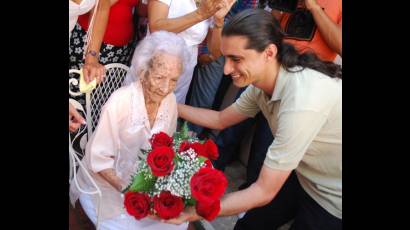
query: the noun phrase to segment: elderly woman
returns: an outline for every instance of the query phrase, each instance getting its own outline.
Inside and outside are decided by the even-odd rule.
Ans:
[[[147,218],[137,221],[124,210],[122,191],[131,181],[131,177],[136,170],[141,149],[149,148],[149,139],[153,134],[162,131],[171,136],[176,129],[177,117],[176,97],[172,92],[175,88],[177,81],[183,70],[188,57],[184,40],[173,33],[160,31],[147,36],[137,47],[132,60],[131,73],[134,82],[115,91],[104,106],[101,114],[99,123],[93,135],[87,144],[85,156],[83,162],[101,190],[102,194],[100,220],[100,229],[187,229],[187,224],[177,226],[163,223]],[[97,197],[79,192],[73,182],[70,189],[70,198],[73,205],[79,197],[81,205],[92,222],[96,222]],[[83,171],[79,169],[78,178],[81,186],[91,191],[91,183],[87,180]]]
[[[160,30],[164,30],[176,33],[185,40],[190,54],[190,58],[184,71],[178,81],[175,93],[178,103],[185,103],[186,96],[191,82],[194,69],[197,62],[198,52],[198,46],[206,37],[212,58],[216,58],[221,55],[220,48],[221,31],[224,24],[224,18],[236,0],[182,0],[178,1],[166,0],[152,0],[148,2],[149,32],[154,32]]]

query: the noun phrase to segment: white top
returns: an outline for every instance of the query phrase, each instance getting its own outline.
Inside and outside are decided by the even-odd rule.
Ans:
[[[95,131],[87,144],[86,148],[85,155],[82,161],[90,174],[94,179],[102,192],[101,213],[101,220],[110,219],[126,212],[124,208],[122,194],[119,192],[97,173],[103,170],[112,168],[116,170],[117,175],[126,182],[131,182],[131,177],[136,171],[136,167],[138,166],[140,150],[149,148],[149,139],[154,134],[162,131],[172,136],[176,129],[177,117],[177,107],[175,95],[172,93],[166,96],[162,101],[158,110],[154,125],[151,130],[148,117],[146,110],[142,86],[139,79],[137,81],[127,86],[122,87],[114,92],[104,106],[101,113],[98,125]],[[78,172],[78,179],[81,187],[87,190],[92,190],[91,184],[86,178],[84,172],[80,169]],[[73,182],[70,189],[70,200],[74,205],[80,194]],[[97,195],[93,196],[94,208],[96,204]]]
[[[205,39],[208,32],[208,28],[210,27],[211,23],[210,17],[209,19],[202,21],[177,34],[183,38],[188,46],[194,46],[199,44]],[[197,8],[194,0],[158,0],[164,3],[169,6],[168,18],[176,18],[190,13],[196,10]]]
[[[69,0],[69,37],[71,37],[71,32],[74,28],[78,18],[78,16],[86,13],[91,10],[94,5],[96,0],[82,0],[80,4],[78,4],[74,2],[71,0]]]
[[[250,85],[247,89],[235,103],[234,107],[239,112],[253,118],[260,110],[264,114],[275,138],[268,150],[264,164],[270,168],[278,170],[296,170],[301,185],[308,194],[320,205],[330,213],[338,218],[342,218],[342,80],[330,77],[311,69],[307,68],[299,72],[288,72],[281,67],[278,75],[273,93],[271,97],[265,94],[262,90]]]

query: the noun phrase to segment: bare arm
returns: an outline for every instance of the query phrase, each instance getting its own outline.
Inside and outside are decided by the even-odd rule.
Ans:
[[[227,216],[236,214],[248,210],[268,204],[277,194],[292,171],[286,171],[274,170],[267,167],[263,166],[260,174],[258,180],[249,187],[247,189],[227,194],[221,199],[221,209],[218,216]],[[191,207],[184,210],[179,217],[166,221],[167,223],[180,224],[186,221],[194,221],[203,218],[198,215],[193,207]]]
[[[117,176],[114,169],[110,168],[111,169],[106,169],[99,172],[98,174],[104,178],[109,184],[113,186],[116,190],[120,192],[124,189],[125,189],[127,185],[122,179]]]
[[[98,6],[96,15],[94,20],[95,20],[93,27],[93,31],[90,44],[89,45],[88,50],[92,50],[99,51],[102,43],[106,28],[108,20],[111,4],[114,4],[116,1],[111,2],[110,0],[99,0],[99,4]],[[95,9],[95,6],[92,11],[90,13],[90,21],[92,16]]]
[[[221,24],[221,22],[216,22],[215,20],[215,24],[213,29],[209,29],[207,36],[207,45],[209,52],[209,58],[210,58],[212,62],[222,55],[220,49],[221,33],[223,25],[223,19]]]
[[[236,111],[232,105],[225,109],[221,111],[217,111],[189,106],[181,104],[178,104],[178,116],[188,121],[201,126],[209,128],[214,129],[220,130],[238,123],[248,118],[248,117]]]
[[[207,44],[213,60],[214,60],[222,55],[221,50],[220,52],[221,35],[222,29],[224,25],[224,19],[226,15],[229,11],[236,0],[223,0],[225,1],[222,8],[215,13],[214,18],[214,27],[208,33]]]
[[[342,29],[341,24],[338,24],[332,21],[322,8],[317,4],[316,0],[305,0],[306,7],[312,14],[314,18],[315,22],[322,37],[326,43],[332,50],[336,52],[342,57]]]
[[[276,195],[292,171],[285,171],[275,170],[271,169],[264,165],[259,176],[258,180],[254,183],[247,189],[231,193],[224,196],[221,202],[221,210],[218,216],[224,216],[237,214],[241,212],[265,205],[269,203]]]
[[[83,51],[87,54],[89,50],[90,51],[94,51],[98,54],[95,56],[91,55],[86,55],[85,60],[85,63],[83,69],[85,81],[88,83],[96,77],[98,82],[101,82],[105,73],[105,69],[99,62],[99,58],[98,56],[105,32],[108,20],[111,3],[110,0],[100,0],[99,4],[97,9],[94,8],[90,13],[90,18],[91,18],[94,10],[97,10],[95,18],[95,22],[93,26],[92,31],[90,43],[87,50]]]
[[[102,43],[108,21],[110,9],[111,6],[115,4],[118,0],[99,0],[99,4],[95,18],[95,22],[93,28],[93,32],[88,50],[90,50],[99,51]],[[95,6],[91,11],[89,15],[90,15],[89,20],[91,21],[91,19],[95,9]],[[94,60],[98,61],[99,60],[95,57],[91,56]],[[91,25],[91,22],[88,24]]]
[[[165,30],[171,32],[177,33],[181,32],[198,23],[209,18],[218,10],[222,7],[221,0],[203,0],[200,7],[196,10],[183,16],[172,19],[168,18],[169,6],[159,1],[155,0],[150,0],[148,3],[148,14],[149,28],[151,33],[160,30]]]

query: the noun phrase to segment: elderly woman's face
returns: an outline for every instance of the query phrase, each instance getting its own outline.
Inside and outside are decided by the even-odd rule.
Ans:
[[[144,77],[142,82],[146,96],[148,96],[150,100],[158,103],[170,93],[174,91],[178,79],[180,75],[182,70],[182,66],[181,62],[179,58],[173,55],[163,53],[154,55],[150,63],[149,69],[144,73]]]

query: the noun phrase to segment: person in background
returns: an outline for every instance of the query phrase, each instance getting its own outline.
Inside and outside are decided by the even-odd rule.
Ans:
[[[319,58],[325,61],[334,61],[337,55],[342,56],[342,0],[298,0],[296,10],[288,12],[279,10],[281,6],[280,1],[274,0],[267,0],[267,5],[271,8],[271,12],[280,22],[281,27],[286,34],[285,41],[295,46],[296,49],[300,52],[313,52],[317,54]]]
[[[227,86],[231,81],[223,77],[224,56],[216,57],[210,53],[207,44],[206,38],[198,47],[199,48],[198,55],[198,63],[195,68],[193,77],[187,97],[186,104],[197,107],[218,109],[221,103],[221,99],[227,89]],[[246,9],[254,9],[258,7],[258,0],[237,0],[233,5],[225,17],[224,22],[228,21],[233,15]],[[201,127],[189,123],[189,128],[200,136],[207,136],[209,130],[205,130]],[[221,142],[218,147],[222,148]]]
[[[120,63],[129,66],[131,56],[134,50],[135,36],[133,17],[133,11],[137,6],[138,0],[110,0],[111,5],[106,29],[100,51],[98,53],[96,57],[103,66],[112,63]],[[90,17],[90,13],[87,13],[80,16],[71,36],[69,52],[69,63],[70,69],[79,69],[83,68],[84,62],[83,58],[84,53],[83,49],[89,27]],[[104,104],[112,92],[108,92],[100,96],[97,103]],[[73,98],[85,107],[85,95],[81,94],[80,96],[73,96]],[[116,79],[110,78],[110,80],[116,81]],[[71,79],[74,76],[70,76]],[[108,82],[109,85],[112,85]]]
[[[69,0],[69,47],[70,45],[70,40],[72,31],[78,19],[78,16],[89,12],[90,10],[95,11],[95,16],[92,27],[92,31],[87,37],[88,44],[87,47],[87,54],[85,59],[85,63],[83,68],[84,78],[87,83],[96,78],[98,83],[102,81],[105,73],[104,67],[95,59],[94,54],[97,52],[94,50],[99,50],[101,45],[107,23],[110,5],[109,0],[97,0],[99,4],[96,4],[96,0]],[[81,124],[85,124],[85,120],[81,116],[69,102],[69,131],[74,132],[79,128]]]

